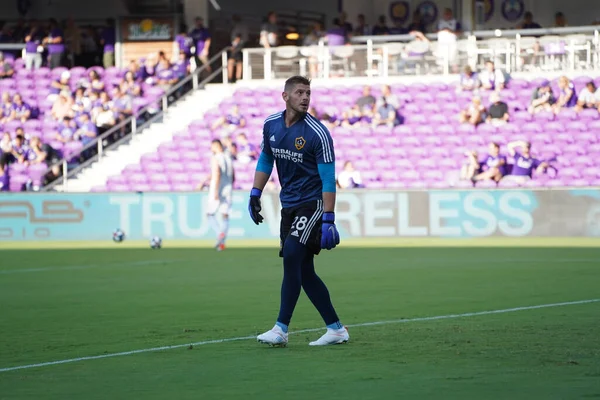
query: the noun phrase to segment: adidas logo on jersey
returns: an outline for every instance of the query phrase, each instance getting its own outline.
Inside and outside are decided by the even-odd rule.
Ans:
[[[275,141],[275,138],[273,134],[270,138],[270,141]]]
[[[292,236],[299,237],[299,233],[298,230],[296,230],[292,232],[291,235]]]

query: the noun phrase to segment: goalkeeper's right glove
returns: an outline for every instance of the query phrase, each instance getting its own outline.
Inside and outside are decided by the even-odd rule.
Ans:
[[[251,191],[248,208],[250,216],[254,223],[257,225],[263,222],[263,218],[260,212],[262,209],[260,199],[262,192],[260,189],[254,188]]]

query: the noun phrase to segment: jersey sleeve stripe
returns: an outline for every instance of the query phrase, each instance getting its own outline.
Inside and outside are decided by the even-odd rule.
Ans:
[[[270,121],[275,120],[282,116],[282,112],[278,112],[280,113],[273,114],[266,118],[264,122],[265,123],[269,122]]]
[[[323,158],[325,163],[334,162],[330,144],[327,138],[327,134],[313,121],[309,118],[307,118],[306,121],[311,128],[316,132],[320,139],[322,144],[323,150]]]

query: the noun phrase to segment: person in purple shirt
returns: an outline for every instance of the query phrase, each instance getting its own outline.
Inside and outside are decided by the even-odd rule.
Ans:
[[[506,173],[506,167],[507,161],[506,156],[500,154],[500,147],[498,143],[493,142],[489,144],[489,154],[481,160],[477,160],[477,153],[473,151],[466,154],[469,158],[469,163],[466,167],[466,171],[461,174],[463,178],[472,180],[474,182],[484,180],[491,180],[498,182]]]
[[[157,84],[161,86],[165,91],[169,89],[170,86],[177,82],[178,78],[176,77],[174,72],[171,68],[171,66],[167,59],[165,58],[158,63],[156,76],[157,80]]]
[[[336,18],[333,21],[333,25],[326,33],[326,39],[328,46],[342,46],[346,44],[347,32],[345,28],[341,26],[340,20]]]
[[[43,42],[46,46],[48,50],[48,64],[49,68],[53,69],[58,67],[63,66],[64,62],[65,48],[64,41],[64,34],[58,23],[55,19],[50,19],[50,30],[49,35],[45,38]]]
[[[15,94],[13,97],[13,110],[11,118],[23,122],[27,121],[31,116],[31,108],[28,104],[24,103],[20,94]]]
[[[178,53],[183,52],[187,59],[191,58],[192,54],[191,48],[193,47],[193,40],[187,33],[187,28],[183,23],[180,28],[180,32],[175,38],[175,42],[178,48]]]
[[[13,142],[12,149],[12,153],[15,162],[20,163],[24,163],[26,159],[25,158],[26,154],[28,150],[28,146],[26,144],[25,139],[23,135],[17,135]]]
[[[115,65],[115,48],[116,38],[115,21],[112,19],[107,19],[106,22],[107,26],[102,30],[100,37],[101,37],[100,42],[103,47],[103,62],[104,68],[108,68]]]
[[[565,76],[561,76],[558,81],[558,85],[560,90],[560,94],[558,99],[554,105],[553,110],[555,114],[559,113],[563,107],[568,108],[575,107],[577,104],[577,94],[574,86],[572,82]]]
[[[128,71],[125,76],[120,86],[122,91],[130,96],[137,97],[141,95],[141,86],[136,82],[134,73],[132,71]]]
[[[98,131],[97,127],[91,120],[89,114],[83,113],[80,118],[80,122],[78,128],[73,136],[77,140],[81,140],[84,146],[92,142],[96,138]]]
[[[127,118],[133,114],[133,109],[132,98],[117,87],[118,88],[113,89],[113,95],[112,99],[113,107],[113,112],[114,110],[116,120],[121,121]]]
[[[45,150],[39,137],[36,136],[31,139],[29,147],[25,154],[25,164],[29,165],[38,164],[46,162],[49,153]]]
[[[237,160],[242,163],[247,164],[252,161],[257,159],[258,155],[257,149],[249,142],[247,137],[245,133],[238,134],[236,139],[237,153]]]
[[[180,80],[189,74],[189,70],[190,66],[189,64],[189,60],[187,56],[184,52],[180,51],[179,56],[176,62],[172,64],[171,69],[176,79]]]
[[[75,132],[77,128],[76,122],[69,116],[65,116],[62,121],[58,124],[57,131],[54,137],[55,140],[64,143],[72,142],[75,138]]]
[[[228,114],[218,119],[213,123],[212,128],[214,130],[224,126],[229,128],[234,129],[238,127],[242,128],[246,126],[246,121],[244,117],[240,113],[238,105],[233,105],[231,110]]]
[[[209,74],[212,73],[208,58],[210,47],[211,41],[211,37],[210,33],[207,28],[204,27],[202,18],[198,17],[195,20],[195,28],[188,35],[193,39],[193,43],[195,47],[195,51],[196,61],[197,67],[201,63],[205,66],[206,70]]]
[[[531,145],[529,142],[521,141],[517,141],[513,142],[510,142],[507,146],[510,155],[515,159],[510,174],[503,178],[518,182],[524,182],[532,178],[532,174],[534,170],[538,173],[542,173],[547,169],[549,165],[548,163],[535,158],[531,154]],[[517,152],[517,148],[521,148],[521,153]]]
[[[25,43],[25,65],[27,70],[35,69],[39,69],[42,64],[42,56],[40,51],[40,47],[43,38],[43,34],[37,26],[32,23],[32,28],[24,39]]]

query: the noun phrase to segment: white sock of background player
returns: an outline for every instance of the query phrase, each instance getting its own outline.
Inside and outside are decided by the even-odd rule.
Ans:
[[[220,235],[221,231],[221,228],[219,222],[214,214],[208,214],[207,216],[209,224],[214,231],[217,235]]]
[[[221,226],[221,232],[226,239],[228,233],[229,227],[229,219],[228,215],[224,214],[222,215]]]

